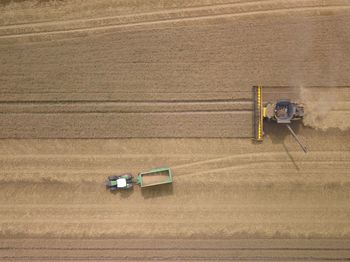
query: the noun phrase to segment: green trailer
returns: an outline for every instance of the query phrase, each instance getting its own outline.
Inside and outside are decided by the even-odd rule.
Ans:
[[[137,183],[141,188],[155,186],[157,185],[170,184],[173,182],[172,173],[170,169],[171,168],[159,168],[153,169],[147,172],[139,173],[137,179]]]

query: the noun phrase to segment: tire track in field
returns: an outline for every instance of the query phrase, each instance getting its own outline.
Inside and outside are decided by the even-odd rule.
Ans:
[[[171,23],[188,22],[193,22],[204,19],[207,20],[221,18],[228,18],[236,16],[248,15],[269,14],[284,12],[298,11],[335,10],[333,9],[346,10],[350,9],[350,7],[346,1],[338,0],[336,4],[328,5],[320,4],[320,1],[311,0],[300,2],[302,6],[296,6],[287,2],[281,1],[277,4],[276,1],[268,1],[257,4],[248,3],[247,6],[252,5],[248,9],[243,11],[236,7],[236,4],[227,4],[223,7],[211,8],[193,8],[171,13],[164,11],[155,13],[139,15],[134,15],[122,18],[118,17],[113,19],[121,20],[118,25],[114,20],[112,24],[102,25],[94,25],[86,27],[73,26],[71,25],[63,30],[58,28],[55,30],[50,29],[50,26],[54,26],[55,24],[49,24],[47,29],[37,29],[38,25],[34,23],[34,29],[26,31],[27,28],[32,26],[27,25],[23,28],[19,27],[11,28],[9,32],[6,32],[7,29],[2,29],[6,31],[0,35],[0,39],[10,39],[23,37],[25,36],[32,40],[37,36],[45,38],[55,35],[71,33],[75,33],[79,34],[99,30],[107,31],[111,29],[134,27],[133,28]],[[79,23],[85,24],[91,22],[95,23],[97,21],[88,19],[86,20],[79,20]],[[106,23],[105,19],[102,18],[98,19],[98,23]],[[17,30],[21,28],[23,32],[19,34],[13,31]],[[121,22],[123,19],[130,20],[125,22]],[[261,6],[267,5],[261,9]],[[187,11],[189,14],[185,15]],[[61,23],[60,26],[65,25]],[[281,3],[283,7],[280,7]]]
[[[133,258],[136,261],[170,260],[193,261],[205,261],[209,260],[226,261],[244,260],[255,261],[263,260],[266,261],[280,261],[291,260],[295,261],[315,259],[319,261],[327,261],[327,259],[334,261],[342,261],[349,257],[349,250],[346,246],[348,241],[344,240],[291,240],[281,239],[277,241],[275,240],[264,239],[264,241],[254,239],[250,240],[244,239],[234,241],[230,240],[223,241],[202,239],[194,240],[160,240],[156,239],[134,240],[130,239],[122,241],[118,239],[100,240],[56,240],[44,239],[16,240],[4,240],[0,253],[2,259],[11,257],[15,262],[18,258],[20,262],[24,257],[29,258],[39,258],[47,257],[47,262],[54,258],[63,261],[69,261],[75,258],[80,257],[90,261],[99,261],[113,257],[129,259]]]
[[[136,11],[135,14],[141,14],[139,15],[146,14],[164,12],[171,12],[179,10],[186,10],[194,8],[206,8],[215,6],[216,7],[220,7],[230,5],[237,5],[251,3],[256,3],[256,0],[234,0],[236,1],[216,2],[204,4],[194,5],[193,6],[190,2],[186,2],[191,4],[188,6],[182,6],[182,2],[177,8],[176,6],[176,1],[174,2],[175,4],[172,8],[167,8],[161,7],[152,11],[140,12]],[[52,19],[47,21],[47,19],[40,21],[16,23],[7,24],[2,26],[4,28],[10,28],[14,27],[21,26],[48,24],[52,24],[70,22],[90,20],[93,21],[97,21],[102,18],[108,18],[112,19],[116,17],[130,16],[130,12],[125,14],[123,14],[100,17],[96,16],[92,18],[88,19],[80,18],[75,19],[57,20]],[[270,0],[260,0],[260,2],[267,1],[272,1]],[[16,9],[12,9],[18,11],[22,9],[20,8]]]
[[[263,256],[258,257],[254,256],[237,256],[221,257],[195,256],[187,256],[165,257],[157,256],[153,257],[133,256],[106,256],[100,257],[72,256],[68,256],[64,257],[58,256],[5,256],[0,258],[2,260],[13,260],[24,261],[22,260],[31,261],[54,261],[58,260],[63,261],[104,261],[243,261],[241,260],[250,261],[307,261],[349,261],[350,257],[341,258],[333,257],[304,256],[300,257],[288,256],[281,257]]]
[[[248,1],[238,1],[234,3],[218,3],[189,7],[181,7],[169,9],[165,9],[160,11],[147,12],[141,13],[112,16],[101,17],[84,19],[60,20],[55,20],[40,22],[31,22],[16,24],[4,25],[0,26],[0,36],[3,30],[6,34],[6,29],[17,29],[20,27],[27,28],[27,27],[31,28],[34,26],[53,26],[65,24],[73,24],[81,22],[85,23],[88,22],[101,22],[101,20],[113,21],[115,19],[126,17],[144,16],[149,15],[160,14],[165,13],[169,13],[198,10],[203,10],[214,8],[219,8],[236,6],[240,6],[250,4],[258,3],[259,1],[254,0],[252,1],[246,0]],[[271,2],[271,0],[260,0],[260,3],[265,2]]]
[[[1,114],[36,113],[116,113],[173,113],[177,112],[182,113],[207,112],[245,112],[252,111],[253,105],[252,101],[239,101],[241,102],[227,100],[225,101],[198,101],[194,102],[182,101],[183,102],[175,101],[162,102],[160,101],[116,102],[112,102],[108,101],[104,102],[98,101],[94,102],[78,101],[73,102],[57,101],[53,103],[47,102],[20,102],[0,103],[1,109]]]
[[[82,179],[86,182],[101,182],[109,174],[126,171],[122,163],[127,161],[135,164],[135,169],[137,169],[137,162],[144,162],[148,159],[151,158],[163,163],[172,162],[172,169],[176,174],[176,178],[209,175],[213,175],[217,173],[228,175],[236,170],[244,174],[249,173],[249,170],[256,170],[257,174],[266,170],[272,169],[268,174],[274,174],[274,170],[278,173],[283,169],[285,169],[284,173],[289,172],[296,173],[299,177],[313,169],[313,167],[316,163],[320,170],[320,173],[325,175],[332,172],[329,170],[339,170],[341,174],[344,169],[350,169],[349,163],[350,155],[346,152],[336,151],[334,152],[311,152],[306,156],[298,152],[293,153],[293,162],[287,154],[271,153],[243,154],[228,156],[221,156],[217,158],[206,156],[177,155],[167,154],[157,155],[153,154],[125,155],[34,155],[8,156],[0,156],[0,162],[6,171],[1,172],[2,176],[1,180],[3,183],[21,181],[26,181],[26,184],[47,182],[56,183],[79,183]],[[21,170],[23,172],[19,175],[15,175]]]

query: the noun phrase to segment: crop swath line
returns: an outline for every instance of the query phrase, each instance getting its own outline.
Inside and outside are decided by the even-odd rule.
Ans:
[[[119,17],[127,16],[131,16],[129,15],[122,15],[118,16],[115,16],[99,17],[88,19],[82,19],[60,20],[48,20],[36,22],[21,23],[17,24],[12,24],[1,26],[0,25],[0,29],[15,28],[20,26],[24,26],[29,27],[35,25],[42,25],[55,24],[59,23],[61,24],[78,22],[93,21],[98,21],[102,19],[111,19]],[[138,13],[133,14],[136,15],[143,15],[156,13],[164,13],[182,10],[198,9],[202,8],[213,7],[220,7],[238,5],[242,5],[251,3],[255,3],[272,2],[269,0],[260,0],[259,2],[255,0],[251,1],[250,1],[240,0],[242,1],[238,1],[235,3],[221,3],[201,5],[196,6],[184,7],[174,8],[157,11],[152,12]],[[21,10],[20,8],[16,9],[15,8],[12,10]]]
[[[54,260],[88,261],[90,260],[105,261],[182,261],[186,260],[197,261],[240,261],[244,260],[255,261],[292,261],[290,260],[297,261],[338,261],[350,261],[350,256],[342,258],[336,257],[328,257],[306,256],[299,257],[297,256],[289,256],[283,257],[279,256],[273,257],[275,256],[227,256],[223,257],[219,256],[212,257],[202,256],[156,256],[149,257],[141,256],[109,256],[97,257],[85,256],[87,257],[79,256],[17,256],[2,256],[0,260]]]
[[[120,24],[105,25],[88,27],[71,29],[61,30],[34,32],[25,33],[17,34],[13,34],[1,35],[0,39],[16,38],[26,36],[37,36],[54,35],[68,33],[79,33],[104,29],[111,29],[131,27],[162,24],[165,23],[195,21],[201,19],[205,19],[226,18],[245,15],[270,14],[275,13],[295,11],[308,11],[324,9],[340,8],[345,9],[350,9],[350,6],[346,5],[331,5],[327,6],[309,6],[297,7],[281,8],[269,9],[254,11],[248,11],[238,12],[234,13],[230,12],[209,15],[185,16],[178,18],[161,19],[157,19],[140,22],[118,23]]]
[[[245,251],[243,250],[252,251],[256,250],[261,251],[350,251],[350,248],[304,248],[300,247],[294,248],[278,248],[270,247],[272,248],[267,247],[255,248],[246,247],[240,248],[241,247],[234,248],[236,247],[222,248],[213,248],[209,247],[201,248],[182,247],[170,248],[165,247],[163,248],[158,248],[126,247],[122,247],[123,250],[131,250],[154,251],[152,250],[159,251],[187,250],[192,251],[198,250],[225,251],[231,251],[229,250],[238,251]],[[0,250],[112,250],[116,250],[117,246],[115,247],[108,247],[104,248],[94,247],[81,248],[67,247],[12,247],[0,247]]]
[[[253,99],[202,99],[200,100],[142,100],[138,101],[132,100],[53,100],[37,101],[33,100],[21,101],[0,101],[0,104],[49,104],[47,105],[54,104],[76,104],[74,103],[81,104],[101,104],[105,103],[124,104],[152,104],[150,105],[157,104],[193,104],[206,104],[215,103],[232,104],[236,103],[241,104],[251,104]]]

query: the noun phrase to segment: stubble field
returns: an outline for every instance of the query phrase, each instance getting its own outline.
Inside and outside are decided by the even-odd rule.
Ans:
[[[219,257],[223,260],[318,260],[350,259],[347,241],[350,236],[350,74],[350,5],[349,1],[258,1],[148,1],[75,1],[18,1],[0,5],[0,139],[0,234],[1,240],[0,259],[5,260],[136,260],[211,260]],[[286,130],[271,123],[266,126],[267,139],[261,144],[252,143],[252,85],[265,85],[265,100],[288,98],[304,103],[307,114],[302,124],[293,126],[310,151],[305,155]],[[170,166],[174,173],[174,185],[141,191],[137,186],[130,192],[109,193],[102,184],[107,175],[129,172],[135,174],[158,166]],[[122,245],[127,254],[115,253],[115,245]]]

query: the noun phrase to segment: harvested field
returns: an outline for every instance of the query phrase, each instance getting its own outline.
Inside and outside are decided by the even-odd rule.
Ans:
[[[349,176],[350,160],[348,135],[341,132],[319,133],[311,129],[299,129],[300,138],[307,141],[309,153],[305,155],[287,133],[271,135],[263,144],[255,145],[248,139],[156,139],[96,140],[2,140],[0,163],[2,167],[0,197],[2,212],[0,216],[2,236],[33,237],[57,236],[62,237],[87,237],[194,238],[239,238],[274,237],[297,238],[346,238],[350,237]],[[142,191],[137,187],[132,190],[112,194],[101,185],[108,175],[122,173],[129,171],[135,174],[142,170],[165,165],[171,166],[174,173],[174,183],[172,188],[157,187],[152,190]],[[128,221],[120,232],[119,221]]]
[[[346,0],[325,1],[317,0],[295,1],[288,0],[265,1],[232,0],[154,1],[100,0],[26,1],[2,1],[0,5],[0,261],[29,260],[92,260],[150,261],[159,260],[199,261],[204,260],[288,261],[303,260],[349,261],[350,214],[350,3]],[[262,144],[252,143],[253,103],[252,85],[264,85],[264,100],[290,99],[304,103],[306,114],[302,124],[294,123],[293,127],[310,151],[303,153],[285,128],[269,123],[265,125],[266,139]],[[170,166],[174,174],[174,185],[142,191],[137,187],[130,191],[111,193],[102,185],[108,175],[130,172],[134,174],[162,166]]]

